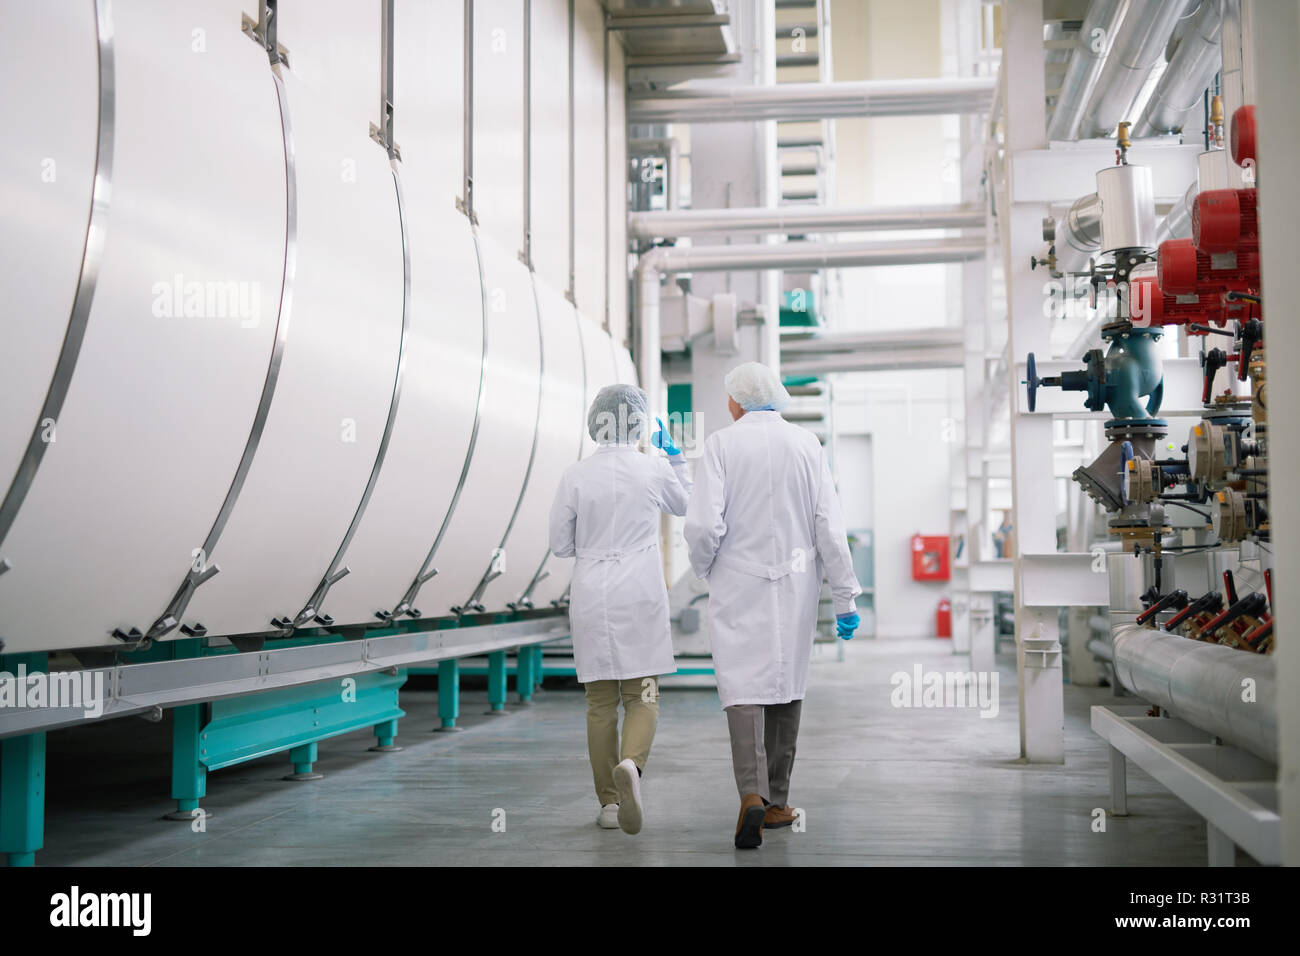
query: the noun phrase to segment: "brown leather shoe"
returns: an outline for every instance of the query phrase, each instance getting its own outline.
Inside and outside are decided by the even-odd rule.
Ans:
[[[748,793],[742,800],[734,843],[737,849],[758,848],[762,842],[762,832],[765,809],[763,800],[757,793]]]
[[[797,817],[794,810],[787,805],[783,806],[769,805],[766,810],[763,820],[763,829],[776,829],[791,826]]]

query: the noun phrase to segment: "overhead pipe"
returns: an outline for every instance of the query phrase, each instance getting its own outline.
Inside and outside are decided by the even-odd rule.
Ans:
[[[1048,127],[1048,140],[1072,140],[1077,138],[1079,124],[1089,97],[1098,79],[1127,6],[1128,0],[1092,0],[1078,33],[1076,44],[1070,55],[1055,106]]]
[[[1199,5],[1142,113],[1131,132],[1135,136],[1147,136],[1181,131],[1189,118],[1202,109],[1203,93],[1221,66],[1220,37],[1223,25],[1223,0],[1201,0]]]
[[[776,85],[737,87],[723,90],[693,89],[674,91],[650,91],[629,95],[627,103],[628,124],[654,124],[711,122],[799,121],[849,117],[974,113],[988,112],[996,79],[990,76],[820,83],[792,83]]]
[[[792,234],[917,229],[984,228],[985,216],[982,207],[967,204],[890,207],[769,207],[681,210],[669,212],[631,212],[628,219],[628,233],[631,238],[646,239],[718,234],[753,233],[781,233]]]
[[[661,275],[685,272],[712,271],[757,271],[775,269],[798,271],[855,267],[960,262],[984,256],[985,244],[983,238],[963,238],[958,239],[858,242],[810,241],[681,247],[658,247],[644,254],[638,264],[638,270],[654,269]]]
[[[661,381],[660,283],[663,276],[685,272],[714,271],[758,271],[770,269],[810,270],[875,266],[960,262],[982,257],[986,251],[983,239],[956,239],[952,240],[858,243],[818,242],[724,245],[683,248],[662,246],[649,250],[640,257],[634,275],[634,308],[638,323],[638,370],[642,387],[649,395],[651,417],[657,414]]]
[[[1160,62],[1165,48],[1188,4],[1182,0],[1129,0],[1129,5],[1084,113],[1079,130],[1081,136],[1090,137],[1108,136],[1131,109],[1155,66]]]
[[[854,353],[848,352],[810,358],[802,358],[791,361],[782,360],[781,371],[784,376],[818,376],[836,372],[925,369],[963,367],[965,359],[964,349],[957,346],[945,348],[899,349],[890,348]]]
[[[782,355],[803,356],[862,351],[876,349],[916,349],[960,347],[964,341],[962,329],[944,327],[928,329],[906,329],[877,332],[862,332],[816,335],[806,338],[785,340],[782,344]]]

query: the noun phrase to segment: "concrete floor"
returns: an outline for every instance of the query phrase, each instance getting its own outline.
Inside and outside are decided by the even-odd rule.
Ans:
[[[790,803],[805,810],[807,831],[770,833],[758,851],[735,851],[730,843],[737,810],[724,717],[713,690],[665,688],[658,736],[644,782],[647,822],[638,837],[599,829],[586,751],[581,689],[554,680],[529,706],[510,705],[508,716],[487,717],[484,690],[462,690],[462,733],[436,733],[436,692],[428,688],[402,692],[401,753],[370,754],[371,737],[361,732],[321,743],[318,769],[327,776],[313,783],[286,783],[287,754],[209,774],[206,833],[159,819],[168,811],[170,722],[153,725],[134,718],[50,736],[47,848],[38,855],[38,865],[784,865],[788,864],[1205,865],[1205,826],[1193,812],[1135,767],[1129,770],[1130,817],[1109,819],[1106,833],[1092,832],[1092,810],[1108,807],[1106,747],[1088,728],[1088,706],[1111,700],[1110,690],[1066,686],[1066,765],[1030,766],[1019,764],[1014,660],[1001,656],[1000,713],[988,720],[972,709],[903,709],[890,706],[890,675],[920,662],[926,670],[963,670],[946,640],[854,642],[840,663],[829,646],[813,661]],[[504,810],[505,833],[492,830]]]

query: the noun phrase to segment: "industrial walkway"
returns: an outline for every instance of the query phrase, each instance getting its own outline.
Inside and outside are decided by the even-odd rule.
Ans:
[[[1106,833],[1092,832],[1092,809],[1108,806],[1105,745],[1088,730],[1088,705],[1110,701],[1110,690],[1066,687],[1066,767],[1019,765],[1014,660],[1001,656],[1000,714],[985,720],[973,709],[903,709],[890,706],[890,675],[920,662],[927,671],[961,669],[947,641],[854,641],[841,663],[827,647],[814,659],[790,802],[806,812],[807,831],[770,833],[759,851],[734,851],[730,840],[738,804],[732,780],[725,719],[713,690],[664,689],[659,736],[644,780],[647,823],[638,837],[599,829],[586,755],[582,692],[575,685],[544,688],[529,707],[511,704],[507,716],[487,717],[485,691],[462,690],[462,732],[436,734],[436,693],[429,689],[402,693],[401,753],[370,753],[373,737],[359,733],[324,742],[317,767],[326,778],[310,783],[283,782],[289,759],[281,754],[208,775],[207,832],[160,819],[169,809],[169,720],[154,725],[135,719],[50,736],[47,839],[37,865],[527,865],[1018,864],[1205,865],[1204,825],[1197,816],[1135,767],[1129,773],[1131,817],[1109,819]]]

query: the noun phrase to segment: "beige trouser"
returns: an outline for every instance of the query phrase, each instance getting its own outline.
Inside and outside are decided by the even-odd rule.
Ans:
[[[618,797],[613,774],[615,766],[624,759],[632,759],[640,771],[645,767],[657,725],[658,713],[658,677],[617,680],[592,681],[585,685],[587,704],[587,737],[595,787],[601,805],[617,804]],[[620,745],[618,722],[618,705],[621,697],[625,714]]]

